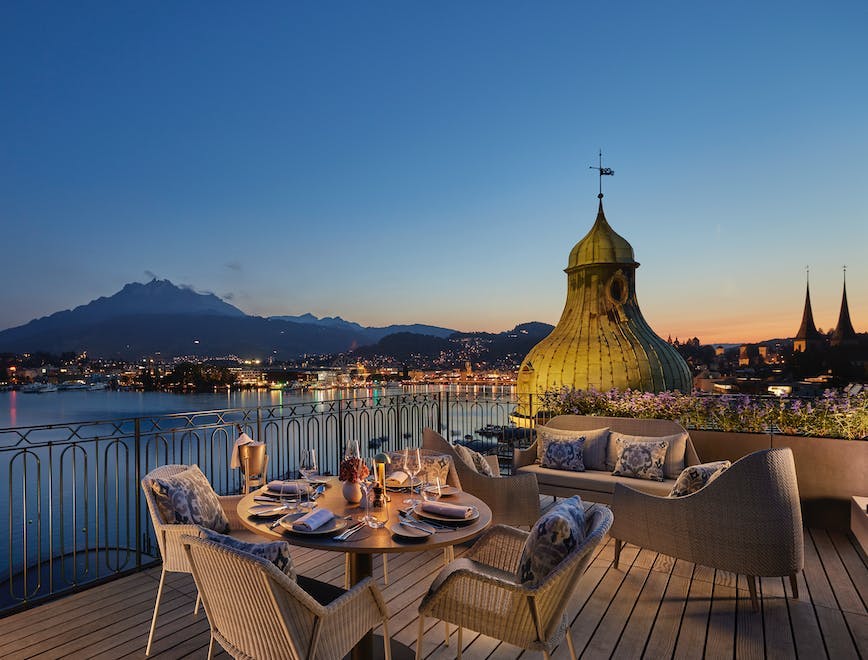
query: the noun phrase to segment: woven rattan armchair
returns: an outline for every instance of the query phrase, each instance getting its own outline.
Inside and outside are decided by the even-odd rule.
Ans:
[[[168,477],[188,469],[188,465],[171,464],[154,469],[143,478],[141,483],[162,560],[162,570],[145,654],[150,655],[166,574],[170,572],[190,573],[190,567],[182,548],[180,538],[185,535],[199,535],[199,526],[184,524],[167,524],[163,519],[157,505],[152,486],[153,479]],[[237,505],[242,495],[218,497],[230,525],[230,535],[250,542],[259,542],[263,539],[244,528],[237,513]],[[194,613],[198,613],[199,601],[197,596]]]
[[[540,518],[540,503],[539,492],[536,476],[531,474],[502,477],[490,477],[480,474],[466,464],[449,442],[434,430],[426,427],[423,431],[423,448],[451,456],[463,490],[481,499],[491,508],[495,524],[522,526],[531,526]],[[485,456],[495,474],[499,474],[499,466],[496,456]]]
[[[792,451],[788,448],[776,448],[754,452],[737,461],[717,478],[699,491],[681,498],[660,497],[637,491],[621,484],[615,486],[612,508],[615,518],[610,535],[616,540],[615,565],[617,569],[622,543],[627,542],[674,557],[726,571],[746,575],[754,610],[758,610],[755,577],[789,576],[794,598],[798,598],[796,577],[803,567],[804,540],[798,488]]]
[[[366,578],[330,602],[319,602],[299,584],[266,560],[201,538],[186,535],[183,539],[184,549],[205,608],[211,631],[208,658],[213,656],[215,639],[232,657],[261,660],[300,658],[329,660],[344,657],[366,633],[382,623],[385,658],[390,659],[390,643],[385,602],[372,578]]]
[[[452,562],[437,577],[419,606],[419,622],[416,658],[421,657],[425,617],[434,617],[446,621],[448,645],[448,623],[458,625],[457,646],[460,659],[462,644],[462,631],[465,627],[529,650],[543,651],[545,658],[565,636],[572,659],[576,657],[564,612],[573,590],[592,557],[593,551],[603,539],[612,524],[612,511],[601,505],[594,505],[586,510],[586,540],[572,552],[536,587],[519,584],[517,577],[520,557],[529,533],[503,524],[493,527],[477,541],[465,557]]]

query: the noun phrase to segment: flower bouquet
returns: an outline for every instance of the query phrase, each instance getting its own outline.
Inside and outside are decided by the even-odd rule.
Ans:
[[[347,457],[341,461],[339,468],[339,479],[343,482],[342,493],[347,502],[352,503],[357,503],[361,501],[363,495],[360,483],[363,480],[369,475],[370,471],[368,467],[362,459],[357,457]]]

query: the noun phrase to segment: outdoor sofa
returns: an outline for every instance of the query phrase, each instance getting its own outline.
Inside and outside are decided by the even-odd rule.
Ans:
[[[670,493],[682,468],[700,463],[698,456],[686,430],[678,423],[670,420],[622,418],[572,415],[561,415],[553,418],[545,425],[537,428],[537,440],[527,449],[514,451],[514,473],[518,475],[531,474],[536,476],[540,494],[565,497],[580,495],[584,501],[612,504],[615,484],[620,483],[649,494],[665,496]],[[632,436],[642,436],[650,439],[677,436],[685,447],[682,465],[669,471],[669,476],[662,481],[656,481],[613,475],[611,466],[612,448],[608,448],[607,469],[588,469],[587,460],[585,472],[578,472],[542,467],[538,461],[538,445],[540,437],[550,430],[562,439],[572,435],[578,437],[587,432],[608,428],[610,435],[614,432]]]

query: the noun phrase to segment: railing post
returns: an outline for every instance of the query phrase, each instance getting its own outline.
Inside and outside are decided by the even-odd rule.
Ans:
[[[261,407],[256,407],[256,418],[257,416],[256,423],[257,429],[256,442],[263,442],[262,438],[261,423]]]
[[[135,476],[133,484],[135,492],[135,532],[136,544],[135,549],[136,563],[136,567],[140,568],[142,564],[142,547],[143,541],[142,536],[141,505],[142,507],[141,497],[142,493],[138,483],[143,477],[141,470],[141,433],[140,418],[136,417],[134,421],[134,436]]]
[[[445,427],[444,431],[448,434],[450,430],[450,393],[448,388],[445,393],[446,403],[445,416],[446,420]],[[448,435],[440,434],[443,435],[449,439]]]

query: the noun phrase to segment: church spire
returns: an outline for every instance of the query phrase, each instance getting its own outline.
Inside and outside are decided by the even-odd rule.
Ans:
[[[794,351],[804,352],[810,348],[814,348],[821,341],[822,337],[816,328],[813,318],[810,296],[809,279],[809,268],[806,268],[806,295],[802,321],[800,327],[794,340]]]
[[[851,322],[848,305],[846,289],[846,266],[844,266],[844,275],[842,299],[838,322],[831,338],[831,345],[835,346],[852,344],[856,342],[857,338],[856,334]]]

